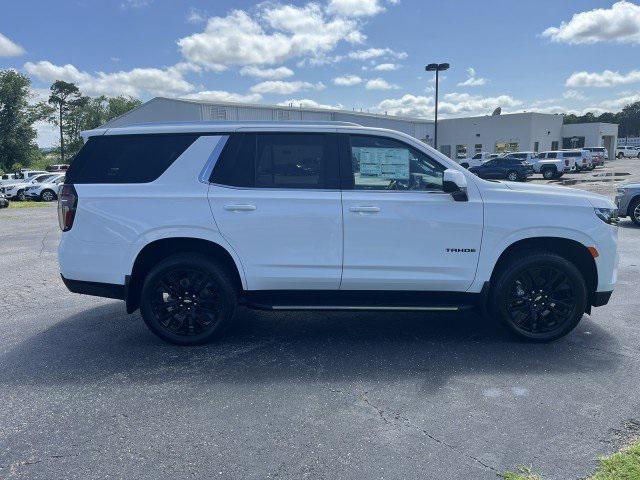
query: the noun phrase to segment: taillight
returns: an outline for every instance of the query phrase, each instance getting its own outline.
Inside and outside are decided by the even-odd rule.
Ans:
[[[569,166],[569,160],[566,160],[565,158],[565,166]]]
[[[63,232],[69,231],[72,228],[76,211],[78,198],[77,193],[73,185],[69,184],[64,184],[60,189],[58,197],[58,212],[59,226]]]

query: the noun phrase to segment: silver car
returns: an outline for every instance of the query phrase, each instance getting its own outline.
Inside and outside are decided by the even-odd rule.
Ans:
[[[630,217],[633,222],[640,227],[640,183],[634,183],[632,184],[622,185],[617,188],[617,192],[615,200],[619,213],[619,217]]]

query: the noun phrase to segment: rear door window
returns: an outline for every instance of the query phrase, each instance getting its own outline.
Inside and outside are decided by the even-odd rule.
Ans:
[[[306,189],[339,189],[339,158],[336,134],[327,133],[240,133],[232,135],[216,164],[210,179],[212,183],[231,186],[250,188]]]
[[[169,167],[200,135],[196,134],[151,134],[143,135],[94,136],[90,138],[73,160],[66,174],[67,183],[92,184],[147,183],[155,180],[166,171]]]

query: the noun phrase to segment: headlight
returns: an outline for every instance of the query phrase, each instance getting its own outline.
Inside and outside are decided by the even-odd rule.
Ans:
[[[613,225],[617,224],[618,220],[618,210],[615,208],[594,208],[594,213],[595,211],[596,216],[606,223]]]

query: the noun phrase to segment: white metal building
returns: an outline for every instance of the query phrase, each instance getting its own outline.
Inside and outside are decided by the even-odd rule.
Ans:
[[[532,113],[524,113],[440,120],[438,131],[439,150],[453,158],[463,158],[479,151],[495,152],[516,151],[539,151],[568,148],[605,146],[609,151],[609,158],[613,158],[618,128],[617,124],[597,123],[563,125],[562,115]],[[429,144],[433,144],[434,125],[432,121],[418,118],[402,117],[353,111],[253,104],[174,99],[157,97],[102,126],[115,127],[144,123],[196,121],[343,121],[356,123],[365,126],[388,128],[404,132]]]

